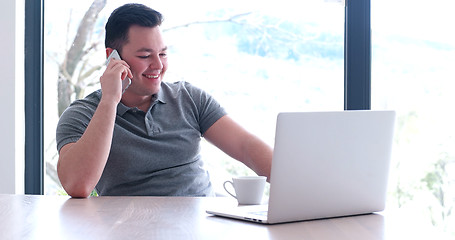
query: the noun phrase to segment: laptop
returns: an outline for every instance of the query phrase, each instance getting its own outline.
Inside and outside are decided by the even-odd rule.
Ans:
[[[254,222],[270,224],[365,214],[384,211],[386,200],[389,168],[394,131],[395,111],[354,110],[353,111],[315,112],[297,112],[279,113],[277,117],[275,143],[272,163],[269,200],[267,205],[259,205],[213,206],[205,212],[218,216],[240,219]]]

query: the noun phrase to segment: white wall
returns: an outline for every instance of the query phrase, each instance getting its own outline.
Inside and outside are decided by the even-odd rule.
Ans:
[[[2,36],[0,39],[1,52],[0,56],[0,99],[2,114],[0,117],[0,194],[6,193],[11,194],[20,194],[24,193],[24,110],[24,6],[24,0],[2,0],[2,6],[0,9],[0,23],[2,27]]]

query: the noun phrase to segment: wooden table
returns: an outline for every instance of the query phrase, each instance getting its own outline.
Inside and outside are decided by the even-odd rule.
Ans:
[[[389,220],[389,216],[382,214],[372,214],[359,216],[271,225],[264,225],[212,216],[205,213],[206,208],[212,204],[220,203],[233,204],[232,198],[201,198],[179,197],[94,197],[86,199],[73,199],[68,197],[50,196],[16,195],[0,195],[0,239],[161,239],[289,239],[360,239],[364,240],[373,239],[413,239],[414,235],[421,239],[433,239],[432,233],[423,234],[413,226],[406,227],[404,222],[397,220]]]

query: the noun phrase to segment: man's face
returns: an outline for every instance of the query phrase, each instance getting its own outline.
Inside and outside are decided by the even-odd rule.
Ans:
[[[130,66],[133,76],[131,85],[125,93],[129,95],[148,96],[158,93],[160,89],[160,85],[168,66],[167,57],[167,48],[163,40],[160,28],[158,26],[153,28],[134,25],[130,27],[128,34],[128,42],[122,47],[121,56]]]

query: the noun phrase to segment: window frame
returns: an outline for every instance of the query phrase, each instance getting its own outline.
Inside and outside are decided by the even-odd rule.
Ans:
[[[366,110],[371,109],[371,0],[367,0],[355,1],[347,0],[345,7],[345,37],[344,50],[345,48],[344,64],[345,68],[344,73],[345,88],[344,101],[345,110]]]
[[[43,50],[44,43],[43,41],[44,27],[44,0],[25,0],[25,7],[25,107],[25,194],[43,194],[44,180],[43,129]],[[371,33],[370,12],[371,0],[355,0],[357,1],[345,0],[345,28],[344,57],[344,110],[365,110],[371,108]]]
[[[25,186],[24,190],[25,194],[43,194],[44,179],[43,131],[43,59],[44,13],[44,0],[26,0],[25,3],[25,52],[25,67],[24,71],[25,77],[25,146],[25,177],[24,182]]]

